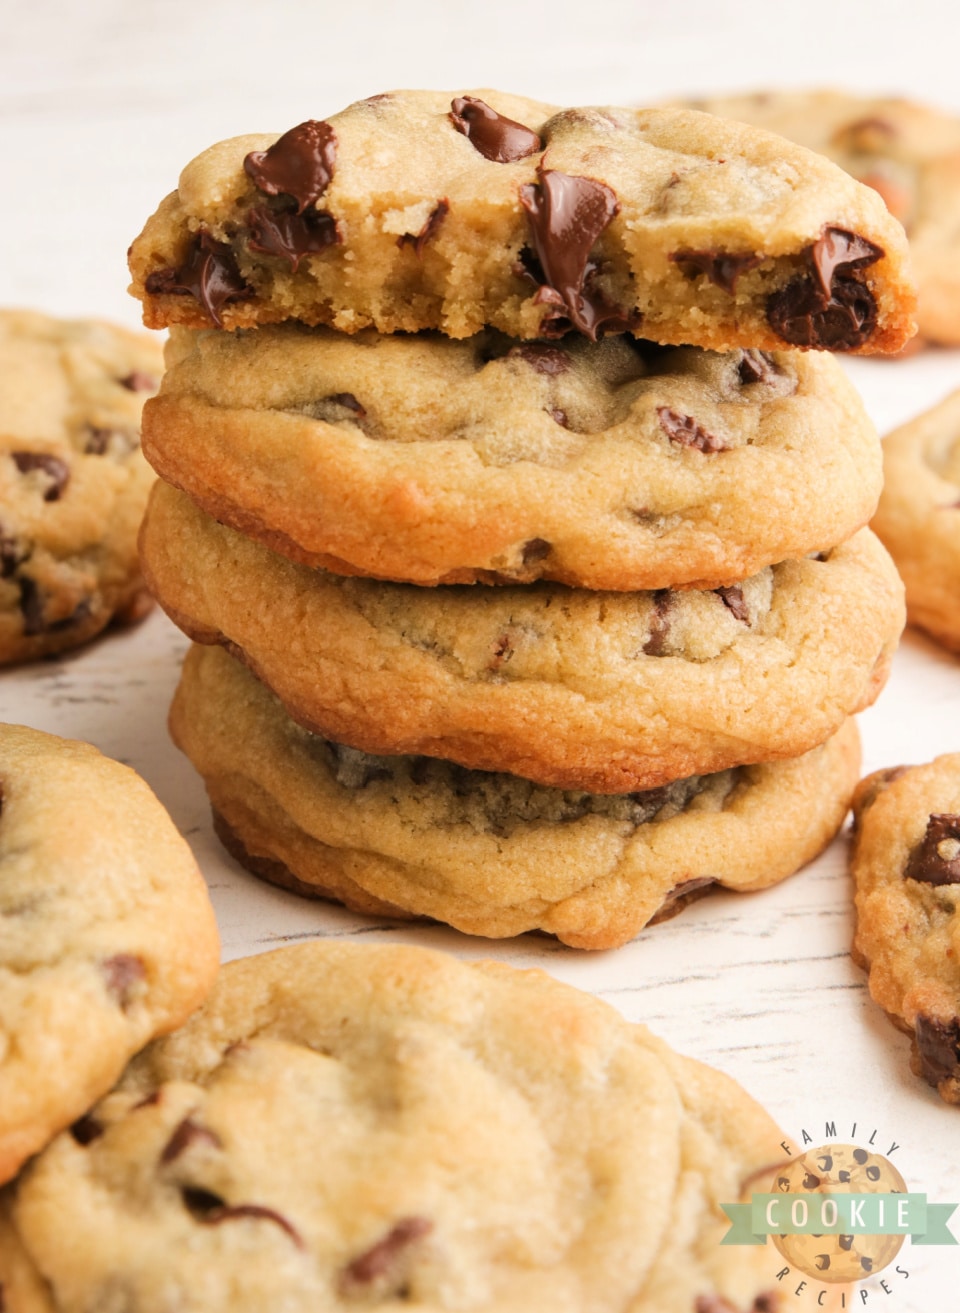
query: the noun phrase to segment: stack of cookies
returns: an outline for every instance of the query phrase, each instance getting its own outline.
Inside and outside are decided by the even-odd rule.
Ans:
[[[402,93],[378,96],[283,134],[224,141],[193,161],[131,249],[131,269],[148,325],[172,327],[162,393],[144,411],[144,450],[160,474],[140,541],[146,577],[167,612],[195,640],[172,711],[172,733],[205,778],[222,841],[247,867],[275,882],[368,912],[434,917],[473,933],[502,936],[538,927],[580,947],[613,947],[715,883],[752,890],[784,878],[817,853],[839,828],[859,771],[856,732],[848,718],[878,695],[903,623],[901,587],[887,554],[866,528],[881,482],[878,438],[831,351],[899,351],[914,328],[904,235],[878,195],[827,161],[765,132],[686,110],[557,109],[511,96]]]

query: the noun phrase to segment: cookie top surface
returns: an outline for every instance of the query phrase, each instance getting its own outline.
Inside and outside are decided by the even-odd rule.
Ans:
[[[128,1059],[154,1036],[178,1025],[205,996],[218,966],[218,936],[206,888],[188,847],[147,785],[129,769],[103,756],[91,746],[4,724],[0,729],[0,1101],[0,1182],[13,1176],[23,1161],[109,1089]]]
[[[578,948],[610,948],[628,941],[652,919],[668,916],[715,882],[734,889],[760,889],[791,874],[823,848],[842,823],[859,771],[858,739],[853,720],[826,744],[797,760],[744,767],[674,782],[656,790],[615,795],[546,788],[511,775],[467,770],[437,758],[373,756],[312,735],[287,716],[278,700],[238,662],[216,647],[194,647],[188,655],[170,716],[171,734],[203,776],[226,844],[251,869],[283,885],[285,873],[255,860],[265,854],[284,866],[298,892],[334,897],[367,912],[390,908],[447,922],[468,933],[503,937],[539,928]]]
[[[856,893],[857,921],[855,952],[869,967],[870,994],[897,1022],[914,1035],[915,1069],[951,1103],[960,1103],[960,801],[960,754],[949,754],[923,766],[897,768],[876,772],[861,782],[854,799],[856,834],[851,864]]]
[[[852,176],[876,190],[906,231],[919,287],[918,319],[921,336],[951,345],[960,342],[960,312],[957,308],[960,285],[960,246],[956,218],[960,208],[960,118],[902,98],[862,96],[843,91],[824,89],[764,92],[691,101],[690,106],[774,132],[830,158]]]
[[[764,566],[842,541],[868,520],[880,493],[880,449],[872,424],[840,365],[825,353],[708,352],[695,348],[666,349],[623,335],[593,343],[573,333],[561,343],[517,343],[490,329],[458,342],[438,334],[382,335],[368,330],[351,337],[324,328],[284,325],[230,333],[173,329],[161,395],[144,410],[144,450],[163,478],[184,489],[213,516],[303,564],[416,583],[527,582],[544,577],[579,587],[629,589],[734,582]]]
[[[145,323],[236,328],[294,318],[351,332],[370,325],[386,332],[432,328],[463,338],[490,324],[518,339],[575,330],[593,337],[606,332],[639,331],[649,338],[716,348],[802,346],[868,352],[899,349],[913,332],[913,296],[902,231],[876,195],[829,162],[761,131],[685,110],[561,109],[492,91],[475,96],[401,90],[357,103],[324,121],[309,121],[282,134],[239,137],[218,144],[191,162],[131,249],[132,292],[144,301]],[[526,128],[525,145],[493,150],[489,134],[473,131],[479,115],[502,142],[506,118]]]
[[[239,652],[301,722],[325,735],[372,753],[423,753],[564,787],[618,793],[749,762],[796,755],[819,743],[880,690],[902,622],[902,588],[886,552],[866,529],[821,559],[793,560],[764,570],[728,590],[596,594],[544,582],[520,587],[430,589],[334,575],[294,564],[206,517],[181,493],[158,482],[145,521],[140,547],[151,588],[177,623],[199,641],[224,643]]]
[[[154,338],[99,321],[64,321],[30,311],[0,310],[0,663],[44,655],[74,646],[102,628],[118,610],[130,607],[142,592],[134,540],[153,476],[139,450],[140,417],[144,400],[156,390],[163,367],[162,348]]]
[[[718,1202],[738,1199],[747,1179],[782,1156],[775,1124],[730,1079],[673,1053],[641,1027],[626,1024],[610,1007],[538,973],[483,962],[467,964],[418,948],[313,942],[227,965],[206,1007],[175,1035],[146,1049],[88,1119],[83,1143],[66,1132],[35,1164],[19,1185],[12,1211],[16,1232],[60,1309],[99,1310],[120,1296],[129,1312],[336,1309],[361,1302],[429,1309],[583,1309],[670,1313],[727,1295],[746,1308],[771,1280],[762,1254],[718,1245],[727,1224]]]
[[[960,583],[960,390],[888,435],[883,444],[884,486],[872,525],[894,558],[905,583],[909,619],[952,650],[960,653],[960,619],[955,601]]]

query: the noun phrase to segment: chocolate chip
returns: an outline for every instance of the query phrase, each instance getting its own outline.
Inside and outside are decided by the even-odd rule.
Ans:
[[[408,1256],[410,1246],[433,1231],[433,1223],[426,1218],[413,1216],[399,1220],[383,1238],[350,1262],[341,1273],[340,1281],[341,1293],[347,1293],[370,1286],[378,1282],[394,1280],[399,1274],[398,1270]]]
[[[881,1175],[881,1170],[878,1166],[872,1165],[866,1168],[866,1175],[871,1182],[875,1182],[879,1180]]]
[[[449,203],[446,199],[440,199],[426,221],[417,234],[406,233],[399,235],[396,245],[402,250],[407,244],[413,248],[417,257],[422,258],[423,250],[427,242],[435,236],[450,208]]]
[[[217,241],[206,230],[202,230],[192,241],[185,260],[179,268],[159,270],[149,274],[145,282],[145,290],[151,294],[191,295],[201,303],[215,326],[222,329],[221,310],[225,305],[253,296],[253,290],[242,277],[233,252],[227,243]]]
[[[883,256],[883,249],[854,233],[826,226],[819,239],[804,254],[811,271],[795,279],[768,297],[767,318],[775,332],[792,345],[837,350],[852,350],[861,345],[872,335],[877,323],[877,303],[861,277],[865,269]]]
[[[932,1086],[937,1086],[941,1081],[960,1079],[960,1019],[955,1018],[946,1023],[920,1014],[916,1020],[914,1030],[915,1049],[919,1067],[918,1073]]]
[[[202,1126],[187,1115],[176,1127],[161,1154],[160,1160],[161,1164],[167,1164],[173,1161],[191,1145],[201,1140],[217,1148],[223,1147],[220,1138],[212,1131]]]
[[[100,428],[90,425],[87,428],[87,437],[84,447],[84,454],[103,455],[112,449],[118,454],[127,454],[139,447],[139,435],[128,431],[106,428]]]
[[[449,117],[457,131],[463,134],[483,157],[492,162],[505,163],[517,161],[541,150],[542,142],[538,134],[525,126],[498,113],[482,99],[466,96],[452,100]]]
[[[869,1158],[869,1152],[860,1148],[854,1150],[853,1156],[855,1161],[860,1165],[865,1164]]]
[[[749,611],[743,595],[742,588],[738,585],[723,586],[713,590],[720,598],[724,605],[739,622],[749,623]]]
[[[43,501],[50,502],[59,500],[69,481],[70,474],[69,467],[59,458],[42,453],[30,452],[12,452],[12,458],[19,472],[25,475],[34,471],[40,471],[51,481],[43,493]]]
[[[8,578],[12,576],[18,565],[28,558],[29,551],[20,540],[4,533],[0,529],[0,578]]]
[[[639,316],[626,313],[612,304],[594,282],[599,266],[588,258],[596,240],[619,212],[621,206],[613,190],[600,181],[537,168],[538,182],[520,188],[520,199],[527,213],[537,263],[521,251],[521,264],[525,273],[541,285],[535,302],[549,306],[541,330],[548,335],[562,335],[571,325],[594,341],[605,332],[631,331],[639,326]]]
[[[670,625],[670,612],[672,605],[672,597],[669,590],[659,590],[654,593],[649,623],[649,633],[642,650],[647,655],[657,657],[662,656]]]
[[[252,232],[247,245],[258,253],[276,256],[287,260],[293,272],[298,270],[300,261],[304,256],[317,253],[341,242],[341,237],[335,221],[328,212],[311,210],[303,213],[259,206],[248,212],[247,222]]]
[[[505,632],[498,637],[494,644],[492,655],[486,666],[488,671],[496,671],[509,662],[514,652],[514,646],[509,632]]]
[[[705,275],[713,283],[731,295],[735,293],[736,285],[740,275],[761,264],[761,257],[753,253],[737,255],[711,250],[697,250],[672,252],[668,258],[682,267],[690,276]]]
[[[119,380],[120,384],[128,390],[135,392],[147,391],[154,392],[157,387],[157,380],[150,375],[142,371],[134,370],[127,376]]]
[[[48,621],[45,615],[46,596],[34,580],[28,576],[23,576],[17,580],[20,594],[19,605],[23,618],[23,636],[35,636],[40,634],[61,632],[83,621],[89,615],[91,608],[91,598],[83,598],[69,615],[55,621]]]
[[[324,121],[308,120],[289,130],[265,151],[248,153],[243,162],[244,170],[259,190],[270,196],[289,195],[297,202],[297,213],[301,214],[324,193],[334,173],[337,139],[331,126]]]
[[[727,446],[722,439],[717,438],[699,424],[691,416],[683,415],[667,407],[657,407],[657,413],[661,426],[672,442],[682,446],[694,448],[705,453],[713,453],[726,450]]]
[[[526,542],[523,546],[521,554],[522,564],[525,566],[543,561],[549,555],[552,549],[551,543],[541,538],[535,538]]]
[[[265,1220],[274,1223],[287,1233],[299,1249],[304,1249],[303,1240],[291,1223],[278,1212],[270,1208],[254,1204],[228,1206],[220,1196],[201,1188],[193,1187],[183,1187],[181,1193],[185,1206],[195,1219],[205,1225],[219,1225],[225,1222],[246,1218]]]
[[[805,1173],[802,1184],[804,1190],[812,1191],[817,1189],[821,1182],[821,1179],[809,1171]]]
[[[549,376],[557,376],[565,373],[571,368],[571,358],[564,349],[537,342],[529,342],[513,346],[506,354],[506,358],[522,359],[532,366],[535,372]]]
[[[930,814],[923,840],[912,851],[905,870],[905,878],[935,886],[951,885],[960,883],[960,814]]]
[[[568,427],[568,417],[566,411],[560,408],[548,408],[547,412],[556,423],[564,428]]]
[[[144,963],[138,956],[121,953],[113,956],[103,962],[102,967],[107,989],[124,1011],[132,1001],[135,987],[145,980],[146,974]]]
[[[73,1123],[69,1129],[73,1138],[80,1146],[85,1147],[101,1136],[105,1129],[102,1123],[89,1114],[85,1114]]]

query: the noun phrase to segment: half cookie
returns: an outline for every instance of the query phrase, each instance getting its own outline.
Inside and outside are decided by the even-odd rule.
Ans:
[[[372,753],[425,754],[566,788],[618,794],[737,765],[800,755],[835,732],[846,717],[872,702],[882,686],[903,621],[901,584],[886,552],[867,529],[824,556],[770,567],[737,586],[713,591],[594,593],[541,583],[519,587],[430,589],[338,576],[294,564],[205,516],[182,493],[158,482],[145,523],[140,546],[151,586],[169,614],[195,641],[224,644],[244,659],[303,725],[322,735]]]
[[[675,1313],[679,1310],[778,1310],[774,1265],[766,1248],[720,1246],[729,1223],[721,1208],[764,1188],[783,1155],[782,1133],[730,1078],[675,1053],[641,1026],[628,1024],[610,1007],[543,974],[485,962],[467,963],[421,949],[325,941],[306,944],[227,964],[206,1007],[175,1036],[155,1044],[131,1064],[117,1088],[92,1111],[85,1141],[64,1133],[18,1183],[9,1211],[22,1250],[46,1285],[51,1313],[111,1309],[119,1289],[127,1313],[259,1313],[272,1308],[301,1313],[369,1306],[507,1313],[547,1309],[575,1313]]]
[[[461,343],[433,334],[384,336],[368,331],[352,337],[325,329],[286,325],[236,333],[173,331],[161,394],[144,411],[144,451],[159,473],[219,520],[297,561],[337,571],[423,584],[554,580],[584,588],[624,590],[733,583],[763,567],[844,541],[872,515],[880,489],[880,446],[862,403],[836,361],[822,353],[663,349],[622,334],[595,344],[571,334],[560,344],[516,343],[488,329]]]
[[[16,726],[0,726],[0,1155],[0,1183],[13,1177],[23,1162],[109,1090],[130,1057],[155,1036],[177,1027],[206,996],[217,970],[220,942],[205,885],[188,848],[159,802],[138,775],[88,746]]]
[[[364,913],[432,917],[469,933],[499,937],[539,928],[578,948],[613,948],[633,938],[650,920],[667,917],[715,883],[737,890],[761,889],[782,880],[818,854],[840,828],[859,774],[859,740],[853,722],[802,758],[681,780],[649,792],[601,796],[537,786],[515,776],[472,771],[429,757],[374,757],[316,737],[291,720],[276,697],[219,648],[194,648],[189,652],[171,714],[171,734],[205,779],[220,834],[230,851],[252,871],[303,894],[334,898]]]
[[[806,347],[869,353],[900,349],[913,332],[914,297],[903,232],[878,195],[826,160],[763,131],[687,110],[568,109],[490,91],[479,96],[399,90],[356,103],[326,122],[310,120],[283,133],[239,137],[217,144],[191,162],[131,248],[132,293],[143,301],[147,326],[250,327],[294,318],[351,333],[370,325],[384,332],[439,329],[451,337],[466,338],[488,325],[519,338],[632,331],[656,340],[720,349]]]

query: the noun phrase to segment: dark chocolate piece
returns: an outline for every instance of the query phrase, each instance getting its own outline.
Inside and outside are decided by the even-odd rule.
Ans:
[[[220,312],[225,305],[253,296],[253,290],[241,276],[233,251],[227,243],[216,241],[206,230],[202,230],[193,240],[183,263],[179,268],[159,270],[149,274],[145,282],[145,290],[151,294],[192,295],[203,307],[216,327],[223,328]]]
[[[195,1219],[205,1225],[219,1225],[225,1222],[245,1218],[266,1220],[274,1223],[287,1233],[299,1250],[304,1248],[303,1240],[291,1223],[278,1212],[268,1207],[254,1204],[228,1205],[218,1195],[198,1187],[183,1187],[181,1192],[185,1206]]]
[[[552,550],[551,543],[541,538],[534,538],[524,544],[522,550],[522,564],[526,566],[544,560]]]
[[[672,606],[672,599],[670,591],[665,589],[656,591],[653,596],[653,606],[651,611],[648,637],[643,646],[643,651],[646,655],[658,657],[662,655],[666,639],[670,626],[670,618],[669,613]]]
[[[549,408],[547,411],[557,424],[563,427],[568,427],[568,417],[566,411],[560,408]]]
[[[5,534],[0,528],[0,578],[8,578],[13,575],[18,565],[22,563],[29,556],[29,552],[19,539]]]
[[[343,1292],[371,1286],[378,1281],[392,1277],[412,1244],[429,1234],[433,1229],[433,1222],[423,1217],[413,1216],[399,1220],[383,1238],[348,1264],[341,1274],[340,1285]]]
[[[714,250],[675,251],[668,256],[670,260],[683,267],[685,272],[692,276],[706,275],[709,280],[724,291],[732,295],[735,291],[737,282],[740,276],[761,263],[762,258],[754,253],[735,255]]]
[[[463,134],[480,154],[489,161],[501,163],[514,162],[542,150],[542,142],[538,134],[520,123],[499,114],[480,98],[467,96],[453,99],[449,116],[457,131]]]
[[[825,227],[820,237],[804,254],[811,271],[795,279],[768,297],[767,318],[774,331],[792,345],[842,351],[855,349],[867,341],[877,326],[877,308],[875,298],[862,280],[864,270],[883,256],[883,249],[854,233],[837,228]]]
[[[906,878],[935,886],[960,884],[960,814],[930,814],[923,840],[911,853],[904,873]]]
[[[713,590],[720,598],[724,605],[739,622],[749,623],[749,612],[743,595],[742,588],[738,585],[722,586]]]
[[[89,1114],[85,1114],[75,1121],[69,1128],[72,1137],[80,1146],[85,1147],[101,1136],[105,1129],[102,1123]]]
[[[121,430],[97,427],[90,425],[86,427],[88,436],[84,448],[85,454],[104,455],[115,442],[126,453],[135,450],[139,445],[139,435]]]
[[[43,494],[43,501],[50,502],[59,500],[69,481],[70,473],[69,468],[63,460],[47,454],[32,452],[12,452],[12,458],[19,472],[24,474],[40,469],[52,482]]]
[[[247,245],[260,254],[273,255],[288,261],[294,274],[298,270],[300,261],[306,255],[317,253],[342,241],[336,222],[328,212],[311,210],[305,213],[270,208],[265,205],[251,209],[246,220],[252,232]]]
[[[779,376],[780,372],[774,360],[768,353],[755,349],[744,349],[742,353],[738,368],[738,372],[741,383],[745,386],[760,382],[768,382],[773,378]]]
[[[20,595],[19,604],[23,619],[23,636],[35,636],[45,633],[61,632],[80,622],[86,618],[91,608],[91,599],[87,597],[82,599],[70,614],[56,621],[47,621],[45,617],[45,607],[46,597],[34,579],[24,575],[18,581]]]
[[[519,358],[531,365],[535,372],[555,377],[566,372],[571,368],[571,360],[569,354],[561,348],[537,342],[527,342],[511,347],[505,358]]]
[[[667,407],[657,407],[657,413],[661,426],[671,441],[683,446],[694,448],[705,453],[713,453],[726,450],[726,444],[701,426],[691,416],[683,415]]]
[[[594,341],[605,332],[631,331],[639,325],[639,317],[615,307],[594,283],[599,266],[588,258],[597,239],[619,212],[620,204],[612,189],[594,179],[538,168],[538,183],[521,186],[520,199],[527,213],[538,265],[521,251],[522,269],[541,285],[535,302],[549,306],[541,328],[546,335],[562,335],[571,325]]]
[[[120,384],[128,390],[135,392],[145,391],[154,392],[157,387],[157,380],[150,375],[142,371],[134,370],[127,376],[119,380]]]
[[[440,199],[417,234],[406,233],[399,235],[396,245],[401,249],[408,245],[413,248],[417,257],[422,258],[423,250],[427,242],[435,236],[450,208],[449,203],[446,199]]]
[[[946,1023],[920,1014],[915,1021],[915,1050],[919,1065],[919,1074],[931,1085],[935,1087],[943,1080],[960,1080],[960,1019],[955,1018]]]
[[[216,1148],[223,1147],[220,1138],[212,1131],[196,1122],[188,1115],[175,1128],[161,1154],[160,1160],[161,1164],[167,1164],[173,1161],[193,1143],[202,1140]]]
[[[259,190],[270,196],[289,195],[297,202],[297,213],[301,214],[323,194],[333,176],[337,144],[336,136],[330,125],[322,121],[308,120],[289,130],[265,151],[248,153],[243,162],[244,170]]]
[[[126,1009],[132,1000],[133,987],[145,980],[146,972],[142,959],[135,955],[122,953],[113,956],[103,962],[103,971],[108,991],[122,1008]]]

